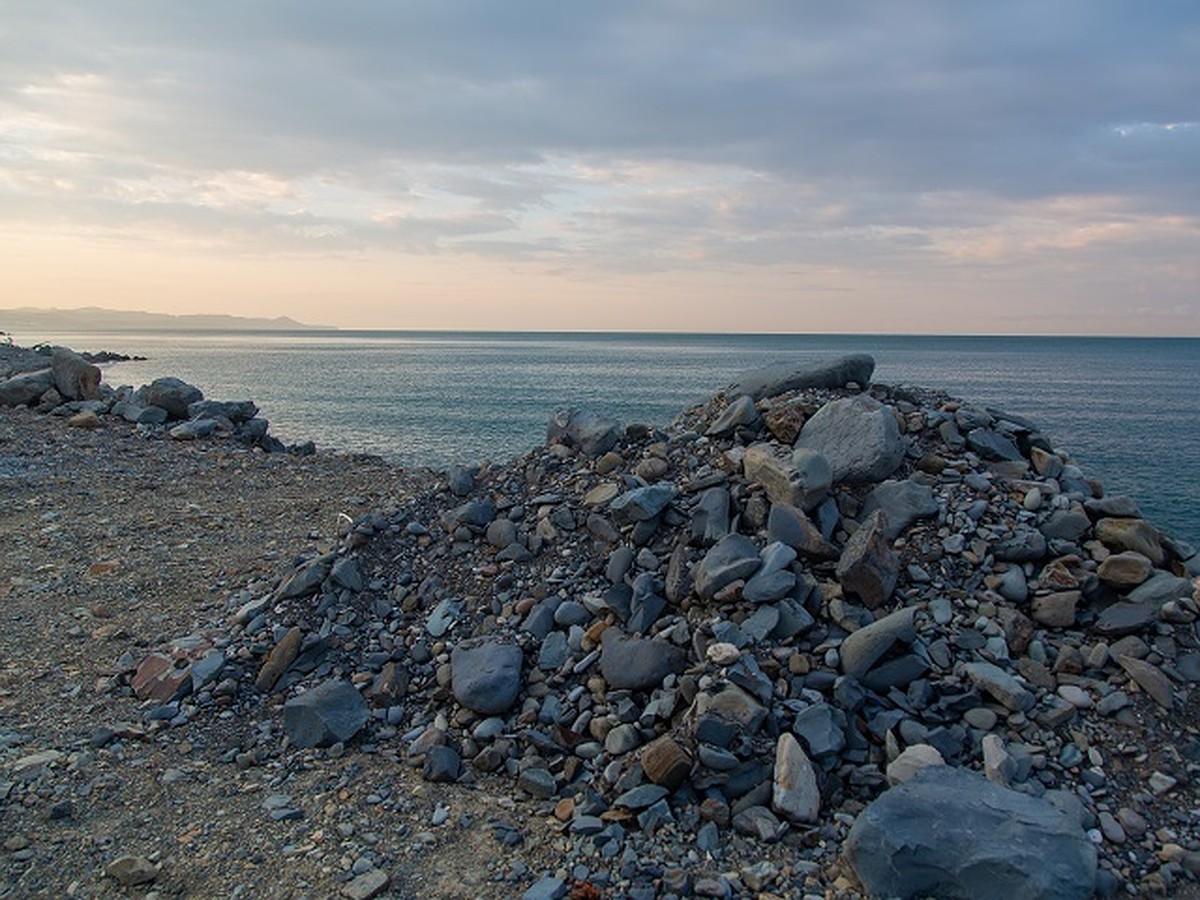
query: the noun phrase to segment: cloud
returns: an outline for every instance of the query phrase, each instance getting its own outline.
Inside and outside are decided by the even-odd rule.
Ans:
[[[0,223],[12,227],[134,230],[245,254],[412,252],[540,261],[572,271],[643,272],[694,266],[816,265],[902,272],[1052,257],[1064,266],[1097,247],[1150,258],[1193,238],[1200,215],[1200,134],[1194,104],[1200,92],[1200,8],[1179,0],[1134,9],[1116,0],[966,4],[952,0],[834,4],[662,0],[589,3],[428,0],[401,4],[299,0],[158,4],[43,0],[9,5],[0,28]]]

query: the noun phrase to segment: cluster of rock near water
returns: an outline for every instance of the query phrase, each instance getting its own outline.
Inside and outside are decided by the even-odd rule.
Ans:
[[[182,725],[212,716],[259,725],[227,758],[244,766],[281,751],[265,696],[284,699],[279,725],[291,747],[394,746],[431,781],[464,782],[507,772],[515,791],[557,816],[592,884],[633,896],[801,893],[829,878],[836,846],[868,894],[1073,897],[1169,886],[1200,871],[1200,822],[1190,792],[1200,765],[1193,690],[1200,677],[1195,549],[1152,528],[1129,498],[1107,496],[1025,419],[919,389],[871,384],[871,358],[851,357],[819,370],[786,368],[751,374],[661,431],[575,410],[553,416],[546,445],[507,465],[451,469],[438,489],[349,523],[337,551],[302,561],[275,585],[253,585],[231,597],[228,618],[120,667],[152,720]],[[529,896],[564,896],[569,885],[551,876],[529,888]],[[1177,746],[1142,746],[1154,727]],[[787,850],[758,861],[746,846]]]
[[[275,453],[289,448],[268,433],[269,423],[258,415],[258,408],[253,401],[217,401],[205,399],[202,390],[175,377],[162,377],[135,390],[131,386],[112,387],[104,382],[97,361],[118,361],[128,358],[108,352],[86,356],[63,347],[49,348],[49,355],[23,349],[9,361],[7,376],[0,380],[0,406],[28,406],[53,415],[65,417],[70,427],[100,428],[104,416],[118,417],[152,434],[166,434],[179,441],[222,435]],[[310,445],[302,449],[310,453],[314,448]]]

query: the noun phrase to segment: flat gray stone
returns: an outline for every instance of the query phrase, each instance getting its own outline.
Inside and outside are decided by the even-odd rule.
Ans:
[[[759,569],[761,562],[758,549],[750,539],[740,534],[732,533],[723,538],[714,545],[696,567],[693,575],[696,593],[704,599],[712,599],[720,590],[736,580],[748,578]]]
[[[1015,900],[1020,897],[1047,900],[1083,900],[1093,895],[1098,854],[1076,820],[1050,803],[994,784],[972,772],[945,766],[934,766],[924,769],[904,784],[891,788],[860,813],[846,840],[843,853],[870,895],[881,897],[936,897],[957,900]]]
[[[283,710],[283,725],[291,744],[304,748],[327,746],[349,740],[360,730],[370,717],[368,705],[356,688],[347,681],[334,680],[325,682],[286,703]]]
[[[829,401],[806,422],[796,443],[796,448],[813,450],[825,457],[831,467],[833,482],[879,482],[892,474],[904,460],[905,444],[892,409],[865,395]]]
[[[844,673],[860,679],[899,641],[910,643],[916,638],[914,619],[916,611],[915,607],[907,607],[896,611],[848,635],[839,648],[841,668]]]
[[[930,486],[907,480],[886,480],[873,489],[864,502],[861,515],[868,515],[876,510],[882,510],[886,520],[885,535],[889,541],[893,540],[915,521],[936,517],[941,509]]]
[[[671,484],[661,483],[631,490],[615,498],[610,505],[610,514],[620,524],[630,524],[655,518],[668,506],[675,496],[675,490]]]
[[[621,689],[642,690],[659,686],[667,675],[682,670],[686,663],[686,653],[680,648],[661,640],[624,636],[613,626],[604,631],[602,639],[602,650],[600,662],[601,673],[610,687]]]
[[[457,701],[464,706],[483,715],[496,715],[507,711],[514,703],[520,690],[523,655],[519,646],[492,639],[480,640],[458,645],[451,654],[452,690]]]
[[[736,397],[722,412],[705,433],[710,436],[721,436],[731,433],[737,428],[744,425],[750,425],[758,421],[759,415],[755,405],[754,399],[746,395],[741,395]]]
[[[870,383],[875,364],[874,358],[867,354],[854,354],[823,362],[804,361],[797,363],[780,363],[743,373],[725,392],[730,396],[745,394],[757,400],[791,391],[812,388],[838,388],[854,383],[864,387]]]
[[[982,662],[964,664],[963,669],[976,687],[990,695],[1008,709],[1017,712],[1028,711],[1034,704],[1037,698],[1013,676],[994,664]]]
[[[621,436],[621,427],[619,421],[585,410],[573,409],[557,410],[549,421],[547,428],[547,441],[559,441],[578,448],[588,456],[600,456],[613,448],[618,442]]]

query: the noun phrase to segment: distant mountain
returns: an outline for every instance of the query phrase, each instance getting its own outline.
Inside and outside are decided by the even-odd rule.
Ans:
[[[318,329],[324,327],[304,324],[287,317],[259,318],[209,314],[175,315],[137,311],[122,311],[91,307],[72,309],[44,309],[24,307],[15,309],[0,309],[0,331],[89,331],[100,332],[188,330],[239,331],[273,331]]]

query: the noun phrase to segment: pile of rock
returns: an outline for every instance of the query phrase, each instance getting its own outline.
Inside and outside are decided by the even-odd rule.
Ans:
[[[978,409],[931,391],[870,383],[870,357],[852,357],[820,370],[785,368],[753,373],[660,431],[574,410],[553,416],[546,445],[505,466],[451,470],[439,489],[348,524],[338,551],[302,561],[275,586],[253,586],[230,597],[229,618],[123,667],[152,721],[192,726],[215,714],[260,736],[229,749],[228,761],[250,766],[291,746],[393,752],[436,782],[468,782],[506,772],[518,795],[556,817],[572,844],[571,877],[622,896],[799,895],[832,883],[878,895],[1081,897],[1120,890],[1165,890],[1200,873],[1200,823],[1192,785],[1200,770],[1195,684],[1200,678],[1196,550],[1154,529],[1129,498],[1107,496],[1027,420],[998,410]],[[263,722],[268,695],[282,695],[284,747]],[[549,872],[528,896],[565,896],[568,881]]]
[[[69,426],[88,429],[103,427],[105,417],[117,417],[134,424],[148,436],[167,436],[176,440],[190,440],[221,435],[272,452],[314,452],[311,443],[289,449],[268,433],[268,421],[258,417],[258,407],[251,401],[206,401],[201,390],[175,377],[162,377],[135,390],[128,386],[113,388],[102,382],[102,370],[90,360],[122,358],[108,353],[88,358],[61,346],[52,350],[48,366],[32,367],[46,357],[33,351],[23,351],[9,361],[15,372],[0,381],[0,406],[28,406],[47,414],[65,417]]]

